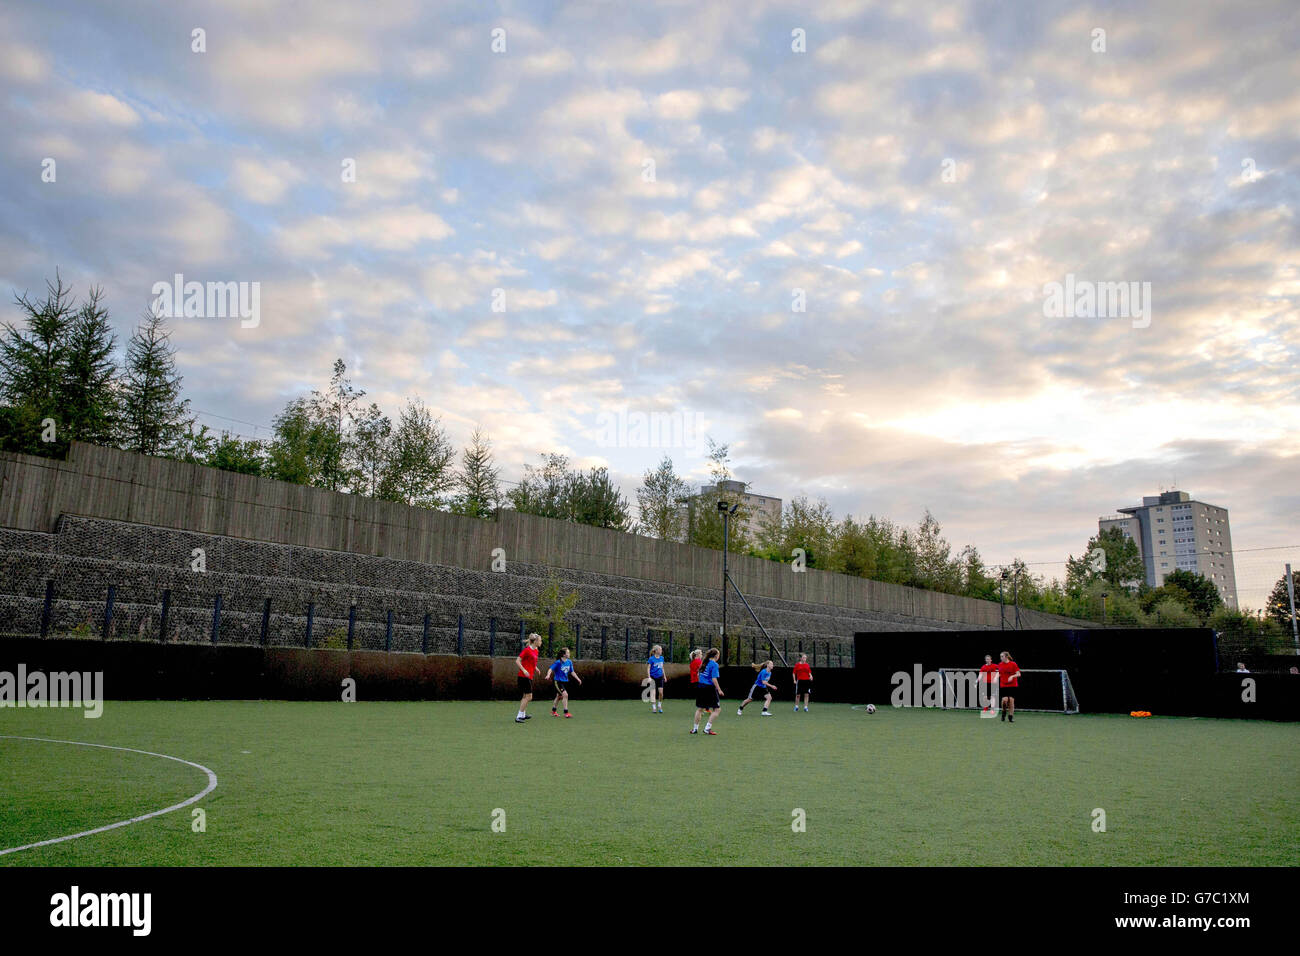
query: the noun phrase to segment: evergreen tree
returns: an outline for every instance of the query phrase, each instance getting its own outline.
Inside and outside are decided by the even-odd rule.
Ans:
[[[60,405],[67,372],[67,339],[76,319],[72,294],[56,271],[56,281],[48,282],[45,300],[32,300],[25,294],[15,296],[15,301],[25,319],[23,329],[6,320],[0,340],[0,402],[5,408],[1,423],[0,441],[5,449],[37,454],[59,453],[66,445],[63,433],[65,420]],[[45,420],[55,422],[56,450],[44,440]]]
[[[499,469],[495,466],[490,441],[480,428],[476,427],[471,437],[470,443],[463,451],[461,468],[456,477],[460,489],[453,506],[453,511],[458,514],[483,518],[492,517],[501,499],[499,480]]]
[[[113,444],[119,426],[120,402],[117,377],[118,371],[115,359],[116,339],[109,323],[107,310],[102,306],[103,290],[92,286],[87,300],[78,311],[67,332],[64,367],[59,402],[67,438],[102,445]]]
[[[575,473],[567,483],[564,508],[570,521],[624,532],[632,530],[633,524],[628,503],[610,476],[607,467],[591,468],[587,473]]]
[[[193,419],[189,412],[189,401],[180,399],[182,378],[176,374],[175,356],[163,315],[150,311],[145,314],[143,323],[134,332],[128,345],[121,397],[122,417],[122,443],[127,450],[149,455],[170,455],[181,443]]]

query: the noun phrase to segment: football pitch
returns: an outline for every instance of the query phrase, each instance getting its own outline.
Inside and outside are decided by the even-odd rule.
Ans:
[[[113,830],[0,856],[0,866],[45,865],[861,865],[1295,865],[1300,862],[1300,726],[1264,722],[1024,714],[1011,726],[967,712],[882,708],[873,716],[845,705],[814,705],[810,713],[792,713],[788,702],[762,718],[755,703],[737,718],[734,700],[725,700],[716,737],[690,736],[691,703],[669,700],[661,717],[638,701],[576,701],[573,720],[549,717],[549,705],[533,707],[534,719],[516,726],[512,702],[107,702],[100,719],[85,719],[79,710],[0,710],[0,825],[0,850],[91,830],[172,806],[203,792],[213,771],[217,787],[192,805]],[[95,743],[176,757],[200,767],[145,754],[12,737]]]

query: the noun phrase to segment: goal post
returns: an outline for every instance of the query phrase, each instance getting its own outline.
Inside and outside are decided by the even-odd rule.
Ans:
[[[1079,713],[1079,703],[1068,671],[1063,669],[1033,669],[1021,668],[1018,685],[1015,689],[1016,710],[1073,714]],[[990,685],[983,682],[978,668],[939,668],[943,709],[970,709],[981,710],[991,705],[996,710],[1004,693],[1000,687],[995,694],[990,694]]]

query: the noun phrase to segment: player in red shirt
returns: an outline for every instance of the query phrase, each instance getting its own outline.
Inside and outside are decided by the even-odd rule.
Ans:
[[[801,693],[804,699],[804,711],[807,712],[813,680],[811,668],[808,662],[807,653],[800,653],[799,658],[793,669],[793,674],[795,682],[795,703],[794,710],[797,714],[799,707],[799,700]]]
[[[992,655],[985,655],[984,664],[980,669],[980,675],[979,700],[982,706],[982,711],[987,712],[991,710],[992,705],[996,700],[995,675],[999,674],[998,666],[993,663]],[[983,706],[986,700],[988,705]]]
[[[703,663],[703,651],[697,647],[691,652],[690,659],[690,680],[691,686],[693,689],[698,681],[698,675]]]
[[[1014,722],[1015,692],[1018,686],[1018,679],[1020,675],[1020,670],[1008,651],[1003,651],[1000,656],[1002,661],[997,665],[999,676],[999,684],[1002,695],[1002,707],[1001,720]]]
[[[533,633],[528,636],[524,647],[516,658],[517,672],[517,688],[522,697],[516,719],[517,724],[532,717],[526,714],[526,709],[533,696],[533,681],[542,640],[539,634]]]

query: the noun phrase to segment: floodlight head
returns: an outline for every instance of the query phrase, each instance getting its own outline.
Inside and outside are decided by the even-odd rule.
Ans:
[[[1011,576],[1008,570],[1004,568],[1001,572],[1001,578],[1004,580],[1008,579]]]
[[[728,507],[726,502],[720,500],[717,504],[718,510],[721,512],[726,512]]]

